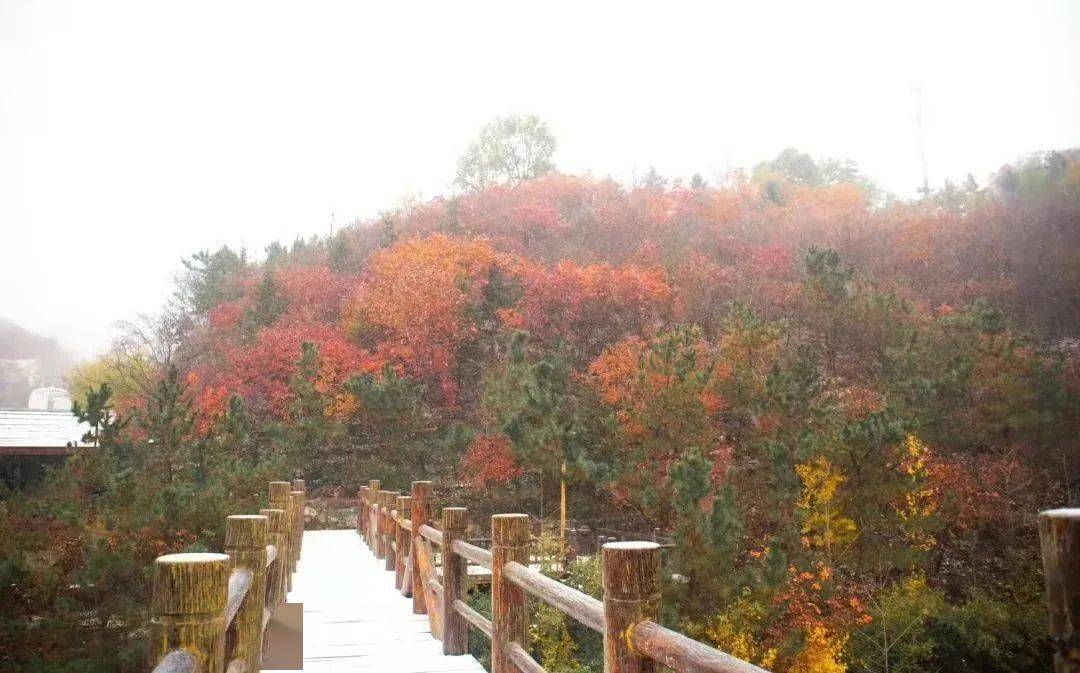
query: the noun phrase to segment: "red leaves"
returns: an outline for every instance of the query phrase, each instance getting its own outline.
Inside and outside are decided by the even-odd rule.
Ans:
[[[233,329],[238,325],[243,315],[244,309],[238,302],[223,302],[209,312],[208,319],[210,326],[215,330],[225,331]]]
[[[1030,495],[1031,472],[1016,456],[1011,454],[1001,455],[980,454],[975,456],[963,455],[943,457],[933,456],[927,467],[929,482],[941,503],[941,513],[949,529],[959,535],[986,525],[999,524],[1015,515],[1019,496]]]
[[[286,267],[276,270],[276,279],[287,302],[287,312],[289,316],[304,320],[334,321],[340,317],[343,303],[350,291],[358,283],[357,279],[334,273],[329,267],[319,265]]]
[[[223,390],[239,393],[256,413],[267,413],[279,418],[285,418],[293,395],[289,385],[301,353],[301,344],[307,340],[318,348],[320,360],[316,389],[329,394],[354,375],[381,370],[383,361],[348,340],[340,329],[330,323],[304,323],[283,318],[277,324],[259,330],[253,344],[217,344],[223,350],[221,366],[203,371],[201,379],[208,385],[196,394],[197,411],[207,422],[220,416],[228,399]]]
[[[523,472],[512,455],[509,439],[500,434],[483,434],[477,436],[468,448],[462,462],[461,468],[464,480],[472,489],[481,489],[491,485],[504,485],[521,476]]]
[[[381,340],[391,342],[408,370],[417,375],[434,377],[452,406],[456,396],[456,384],[453,377],[458,352],[476,333],[475,316],[491,273],[502,265],[494,251],[484,242],[452,239],[443,235],[433,235],[426,238],[409,239],[372,256],[368,273],[349,301],[345,323],[347,329],[353,333],[375,332]]]
[[[563,339],[581,348],[586,355],[594,355],[606,345],[631,335],[648,336],[671,314],[672,292],[662,268],[614,267],[608,264],[581,266],[566,260],[551,269],[533,266],[526,267],[523,280],[526,294],[513,311],[503,312],[504,322],[510,326],[529,330],[536,338],[549,341]]]

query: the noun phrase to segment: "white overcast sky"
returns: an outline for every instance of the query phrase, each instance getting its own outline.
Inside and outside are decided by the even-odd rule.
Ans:
[[[1080,2],[857,2],[621,3],[341,2],[28,2],[0,0],[0,315],[54,337],[83,357],[107,346],[114,321],[162,306],[183,255],[226,243],[259,253],[269,241],[326,231],[333,211],[338,224],[394,206],[406,194],[436,195],[450,191],[456,159],[482,124],[498,114],[532,111],[548,122],[558,140],[555,162],[559,170],[629,178],[653,165],[664,175],[717,177],[730,167],[750,165],[790,145],[820,155],[851,157],[884,187],[909,196],[920,181],[913,117],[912,85],[922,86],[930,184],[971,172],[980,178],[1029,151],[1080,145]]]

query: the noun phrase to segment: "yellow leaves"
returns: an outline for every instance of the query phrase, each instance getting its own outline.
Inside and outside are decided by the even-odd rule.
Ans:
[[[937,511],[939,505],[936,491],[930,483],[929,464],[933,457],[931,449],[914,434],[908,434],[901,447],[902,458],[899,469],[909,480],[908,486],[901,499],[894,507],[910,542],[915,548],[926,551],[933,548],[936,543],[934,538],[925,528],[925,521]]]
[[[797,506],[804,511],[802,530],[805,545],[830,550],[834,544],[843,544],[854,540],[857,534],[857,529],[853,519],[843,516],[837,498],[837,490],[847,480],[826,458],[819,456],[807,462],[797,465],[794,470],[803,482],[803,489],[797,502]]]
[[[704,627],[704,636],[719,649],[738,658],[751,662],[766,668],[772,668],[777,658],[776,648],[765,645],[759,635],[763,631],[767,612],[759,602],[743,597],[738,600],[724,612],[718,615]]]
[[[847,669],[846,665],[841,659],[843,649],[848,639],[847,635],[830,637],[828,632],[824,626],[815,624],[808,628],[806,635],[807,641],[806,646],[793,660],[791,665],[788,669],[789,673],[845,673]]]
[[[346,419],[352,416],[359,408],[359,402],[353,394],[342,391],[331,394],[325,406],[324,411],[325,417],[333,419]]]
[[[797,474],[803,482],[804,490],[798,501],[798,506],[805,509],[811,509],[819,505],[831,503],[835,496],[837,488],[846,480],[824,457],[818,456],[809,462],[797,465],[795,469]]]
[[[926,462],[930,452],[929,448],[914,435],[910,433],[905,439],[903,446],[903,455],[906,457],[902,464],[902,469],[907,475],[916,476],[920,475],[925,476],[926,472]]]

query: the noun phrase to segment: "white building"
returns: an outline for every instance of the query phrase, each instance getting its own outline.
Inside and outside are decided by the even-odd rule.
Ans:
[[[65,455],[71,453],[74,447],[82,445],[82,438],[91,429],[89,425],[80,422],[68,411],[0,410],[0,456],[11,455]]]

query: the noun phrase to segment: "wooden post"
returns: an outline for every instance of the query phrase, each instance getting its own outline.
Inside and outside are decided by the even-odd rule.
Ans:
[[[267,530],[268,517],[260,515],[235,515],[227,517],[225,548],[234,568],[250,571],[252,578],[250,586],[234,619],[230,633],[232,641],[227,648],[233,658],[245,662],[247,673],[259,673],[262,654],[263,623],[266,589]]]
[[[385,544],[386,522],[384,512],[387,490],[380,490],[375,494],[374,504],[376,533],[375,538],[375,555],[377,559],[385,561],[387,549]]]
[[[397,523],[393,516],[393,509],[395,508],[398,496],[400,495],[400,491],[386,491],[384,508],[385,528],[384,546],[385,552],[385,562],[384,569],[388,571],[395,571],[396,567],[396,552],[392,543],[396,543],[396,537]]]
[[[367,541],[369,548],[373,553],[376,551],[375,542],[377,531],[376,525],[377,521],[374,515],[378,494],[381,489],[381,482],[377,479],[371,479],[369,483],[368,498],[367,507],[365,511],[367,535]]]
[[[304,526],[305,510],[305,492],[301,489],[299,489],[294,486],[289,496],[296,498],[296,516],[293,522],[293,538],[294,542],[293,555],[293,564],[294,570],[301,555],[302,539],[302,535]]]
[[[1080,673],[1080,508],[1046,510],[1038,515],[1041,550],[1047,594],[1051,638],[1055,648],[1054,665],[1056,673]]]
[[[357,493],[357,508],[356,529],[363,539],[366,533],[366,529],[364,525],[364,519],[367,488],[366,486],[361,486]]]
[[[400,590],[403,586],[406,564],[410,551],[409,531],[400,524],[400,520],[407,518],[411,511],[411,496],[405,495],[398,495],[396,502],[396,508],[399,519],[395,526],[395,542],[397,549],[395,568],[395,588]]]
[[[261,509],[260,514],[268,518],[268,543],[274,545],[277,551],[277,555],[273,564],[268,567],[266,576],[267,590],[266,606],[273,610],[284,601],[284,552],[283,548],[285,533],[284,529],[285,513],[282,509]]]
[[[282,546],[278,552],[283,564],[283,582],[284,592],[283,599],[287,598],[287,593],[291,588],[292,584],[291,577],[292,565],[290,560],[292,556],[293,534],[294,512],[291,501],[291,483],[283,481],[274,481],[269,483],[269,504],[271,509],[280,509],[284,511]]]
[[[289,571],[289,582],[288,584],[290,591],[292,587],[292,575],[296,570],[298,560],[301,534],[302,534],[303,516],[302,510],[303,496],[302,492],[294,490],[290,492],[289,504],[291,513],[290,544]]]
[[[186,649],[198,659],[202,673],[223,673],[225,648],[225,610],[230,563],[229,557],[225,554],[185,553],[161,556],[156,559],[154,568],[150,633],[150,647],[151,667],[172,650]]]
[[[493,516],[491,520],[492,532],[492,636],[491,673],[520,673],[505,650],[510,643],[516,643],[523,647],[528,647],[527,634],[528,623],[524,590],[503,577],[503,568],[506,563],[513,561],[527,566],[530,523],[527,514],[502,514]]]
[[[384,554],[382,538],[384,527],[382,515],[383,490],[374,491],[372,498],[372,525],[374,529],[372,550],[377,560],[384,560]]]
[[[567,486],[566,482],[567,476],[567,462],[564,458],[561,464],[560,487],[560,540],[565,543],[566,538],[567,520]]]
[[[467,569],[467,560],[453,551],[452,544],[455,539],[465,539],[467,526],[467,508],[450,507],[442,509],[442,522],[443,544],[442,548],[443,570],[443,600],[442,604],[443,622],[443,653],[447,655],[461,655],[468,652],[467,621],[452,607],[455,600],[465,600],[467,590],[465,582]]]
[[[420,527],[430,523],[433,494],[431,481],[413,481],[411,487],[411,505],[412,547],[411,554],[415,560],[417,556],[417,545],[421,538]],[[423,580],[414,559],[413,568],[413,589],[412,594],[414,614],[427,614],[427,608],[424,595]]]
[[[656,670],[655,663],[634,649],[629,635],[636,624],[647,620],[658,621],[660,612],[660,548],[655,542],[609,542],[602,547],[602,573],[604,616],[604,673],[650,673]]]
[[[300,559],[302,551],[303,533],[306,514],[306,487],[304,479],[294,479],[292,482],[292,491],[300,491],[299,517],[296,523],[296,539],[295,558],[297,562]]]

